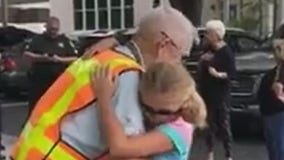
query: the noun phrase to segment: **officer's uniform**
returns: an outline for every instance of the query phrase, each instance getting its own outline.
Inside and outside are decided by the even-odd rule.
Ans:
[[[29,94],[30,96],[29,103],[30,101],[30,111],[33,107],[38,100],[47,89],[54,81],[65,69],[68,65],[66,64],[51,62],[33,62],[31,68],[29,72],[30,88]],[[77,51],[74,46],[72,42],[64,35],[60,35],[55,38],[50,37],[45,33],[36,37],[26,46],[26,50],[35,54],[42,54],[57,55],[63,57],[77,56]]]

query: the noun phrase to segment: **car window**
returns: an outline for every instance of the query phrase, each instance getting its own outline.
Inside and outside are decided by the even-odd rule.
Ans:
[[[262,43],[261,48],[262,49],[268,51],[266,50],[270,51],[273,50],[273,38],[271,37],[269,38],[268,38]]]
[[[251,38],[245,37],[237,37],[238,49],[238,51],[243,52],[245,52],[255,50],[259,48],[260,47],[259,44],[260,46],[259,42]]]
[[[228,33],[225,37],[225,41],[231,49],[233,52],[237,52],[238,50],[238,46],[235,38],[233,37],[229,34]]]

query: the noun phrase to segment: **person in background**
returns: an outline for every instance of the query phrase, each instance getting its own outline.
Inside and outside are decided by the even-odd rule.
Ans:
[[[276,60],[276,66],[272,69],[266,73],[261,82],[258,93],[258,98],[260,106],[260,110],[263,117],[264,125],[264,129],[267,149],[268,149],[269,160],[284,160],[284,125],[283,127],[284,121],[284,100],[283,96],[284,72],[283,68],[284,62],[284,25],[281,25],[276,34],[276,38],[273,43],[275,62]]]
[[[77,51],[75,47],[71,41],[63,34],[59,34],[60,26],[60,22],[58,18],[54,17],[50,17],[46,23],[46,31],[42,34],[33,38],[31,42],[26,46],[26,51],[24,52],[24,56],[31,60],[32,65],[29,72],[29,76],[30,86],[29,97],[30,112],[32,111],[33,107],[38,100],[48,88],[65,69],[70,63],[74,62],[77,58]]]
[[[214,160],[214,153],[213,151],[215,135],[219,132],[219,137],[222,138],[225,150],[225,155],[228,160],[232,160],[232,155],[231,146],[232,138],[230,122],[230,109],[229,105],[230,101],[230,80],[234,78],[236,70],[235,65],[234,55],[231,50],[228,46],[223,39],[225,35],[226,31],[224,24],[218,20],[212,20],[206,23],[206,30],[205,39],[209,47],[209,52],[203,55],[200,60],[200,69],[199,73],[200,77],[199,86],[200,92],[205,102],[207,107],[208,117],[208,122],[207,120],[209,126],[207,138],[208,156],[208,160]]]

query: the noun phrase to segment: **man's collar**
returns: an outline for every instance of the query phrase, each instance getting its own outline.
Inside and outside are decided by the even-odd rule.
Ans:
[[[130,49],[133,55],[139,64],[141,64],[144,68],[145,66],[144,60],[143,58],[140,47],[138,45],[135,41],[132,40],[130,41],[126,44],[129,49]]]

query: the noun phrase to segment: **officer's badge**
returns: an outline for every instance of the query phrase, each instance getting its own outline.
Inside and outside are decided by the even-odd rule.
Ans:
[[[58,45],[60,48],[64,48],[64,43],[63,42],[59,42]]]

